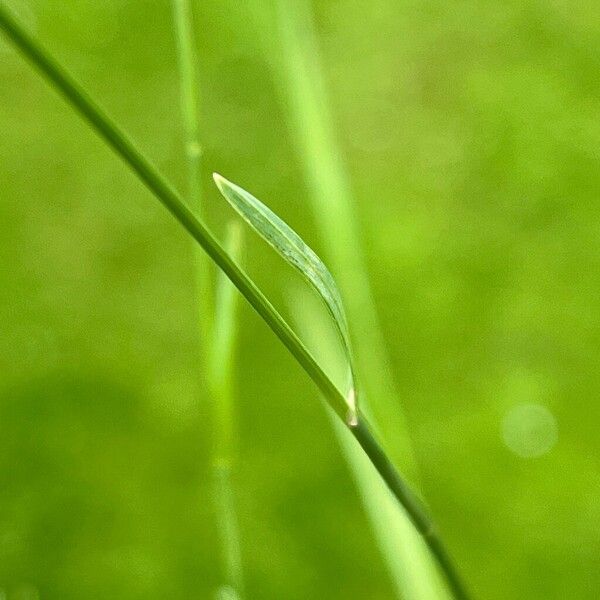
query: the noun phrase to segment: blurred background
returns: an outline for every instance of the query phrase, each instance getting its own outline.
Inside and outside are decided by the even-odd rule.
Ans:
[[[350,179],[378,312],[420,470],[424,495],[475,597],[484,599],[596,599],[600,588],[600,368],[600,79],[600,9],[593,3],[530,0],[464,2],[373,0],[367,3],[314,0],[313,9],[337,137]],[[98,598],[209,598],[219,580],[217,537],[210,497],[211,409],[199,366],[192,244],[184,232],[127,169],[5,41],[0,41],[0,598],[11,600]],[[311,381],[246,303],[242,303],[237,375],[238,457],[235,480],[249,599],[393,598],[393,590],[350,476]],[[295,228],[316,251],[323,250],[307,200],[308,190],[291,132],[285,98],[271,64],[277,38],[268,1],[205,0],[194,4],[200,67],[200,107],[207,220],[219,236],[232,213],[209,179],[215,170],[252,191]],[[117,120],[179,189],[187,189],[172,9],[168,1],[12,0],[14,11]],[[251,233],[247,234],[247,267],[276,305],[285,310],[291,288],[299,282],[281,260]]]

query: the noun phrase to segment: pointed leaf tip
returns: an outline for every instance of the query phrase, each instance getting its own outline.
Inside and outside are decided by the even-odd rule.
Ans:
[[[222,189],[223,182],[227,182],[227,180],[217,172],[213,172],[212,175],[214,181],[217,186],[221,191]]]

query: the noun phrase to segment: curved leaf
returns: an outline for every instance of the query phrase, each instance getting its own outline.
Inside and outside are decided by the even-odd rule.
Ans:
[[[348,363],[351,382],[346,398],[351,412],[350,418],[354,420],[356,412],[356,385],[349,333],[346,316],[339,291],[332,275],[316,253],[287,224],[265,205],[247,191],[216,173],[212,175],[217,186],[224,197],[231,205],[254,230],[311,284],[323,301],[333,320],[340,337]]]

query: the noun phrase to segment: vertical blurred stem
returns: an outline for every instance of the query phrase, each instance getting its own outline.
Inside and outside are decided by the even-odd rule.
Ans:
[[[210,281],[210,263],[205,253],[194,243],[200,346],[203,366],[214,406],[214,451],[213,458],[214,504],[221,547],[225,582],[216,593],[219,598],[241,598],[243,593],[242,562],[232,482],[233,456],[233,413],[232,366],[236,334],[236,315],[237,295],[231,283],[220,271],[217,278],[215,298]],[[190,205],[199,219],[204,218],[201,181],[201,151],[197,99],[199,88],[197,81],[197,62],[194,39],[192,10],[189,0],[173,0],[173,9],[180,80],[180,95],[184,129]],[[234,261],[241,254],[241,236],[239,228],[232,225],[228,229],[225,249]]]
[[[233,371],[233,360],[237,334],[237,309],[239,294],[224,273],[218,272],[215,301],[215,319],[209,369],[209,376],[211,391],[215,404],[215,446],[213,460],[215,506],[227,586],[221,589],[221,596],[240,598],[243,594],[243,573],[239,532],[235,507],[232,480],[234,453],[234,432],[232,375]],[[232,259],[239,263],[242,247],[240,224],[231,222],[229,226],[224,248]]]
[[[416,479],[416,466],[398,393],[391,375],[391,369],[375,308],[360,241],[360,233],[355,213],[349,180],[334,133],[332,117],[313,24],[309,0],[276,0],[277,16],[281,40],[281,69],[282,87],[289,110],[293,131],[309,188],[314,213],[327,259],[342,289],[356,343],[355,347],[362,387],[368,399],[368,410],[393,461]]]
[[[306,180],[309,187],[313,210],[328,261],[341,286],[353,329],[361,390],[362,407],[373,422],[392,461],[415,479],[417,470],[402,409],[377,316],[360,241],[360,234],[348,177],[334,133],[333,122],[312,19],[310,0],[275,0],[281,45],[279,74]],[[433,563],[406,514],[394,507],[397,522],[392,526],[382,522],[383,506],[375,507],[382,500],[370,486],[373,477],[364,478],[365,471],[342,439],[344,453],[355,476],[357,484],[373,526],[381,551],[400,595],[410,600],[443,598],[446,594],[438,585]]]
[[[173,0],[173,11],[179,73],[181,112],[183,120],[188,178],[188,199],[192,209],[200,220],[204,220],[201,179],[201,160],[202,148],[200,143],[198,99],[199,87],[197,81],[197,60],[194,41],[192,13],[189,0]],[[196,267],[197,302],[199,311],[199,332],[201,343],[201,352],[204,364],[208,361],[209,338],[212,325],[212,287],[210,281],[210,264],[204,252],[194,244]]]

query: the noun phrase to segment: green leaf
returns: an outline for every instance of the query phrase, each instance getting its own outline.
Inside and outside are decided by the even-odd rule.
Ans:
[[[356,384],[348,325],[341,297],[333,276],[315,252],[280,218],[250,193],[219,175],[215,173],[213,177],[217,186],[224,197],[252,228],[293,267],[297,270],[316,291],[323,301],[334,322],[343,346],[349,369],[350,383],[346,396],[350,411],[349,419],[354,421],[356,417],[356,403],[357,399]]]

